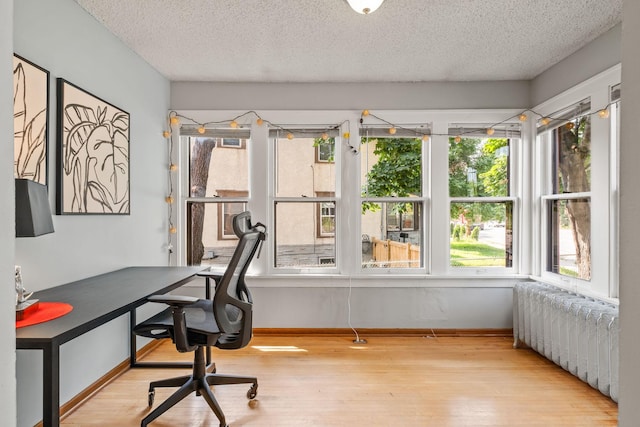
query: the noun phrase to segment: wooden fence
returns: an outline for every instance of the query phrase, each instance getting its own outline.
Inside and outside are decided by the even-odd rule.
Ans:
[[[371,263],[379,267],[397,268],[420,267],[420,247],[416,245],[389,240],[383,240],[372,237],[372,251],[373,259]]]

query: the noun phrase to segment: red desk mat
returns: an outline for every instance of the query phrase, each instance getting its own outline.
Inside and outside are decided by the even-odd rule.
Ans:
[[[72,311],[73,307],[69,304],[60,302],[39,302],[38,309],[24,319],[16,321],[16,328],[19,328],[45,322],[65,315]]]

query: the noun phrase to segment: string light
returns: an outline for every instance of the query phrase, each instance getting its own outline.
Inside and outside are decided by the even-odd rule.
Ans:
[[[292,140],[294,137],[293,133],[290,132],[286,134],[288,135],[286,136],[288,140]]]
[[[428,142],[429,140],[429,136],[425,134],[422,137],[422,141],[424,142]]]
[[[169,166],[169,170],[172,171],[176,171],[178,169],[177,165],[176,165],[172,163]]]
[[[599,110],[597,114],[598,114],[599,117],[605,119],[609,117],[610,116],[610,112],[609,112],[608,108],[604,108],[604,109]]]
[[[325,132],[324,131],[321,135],[321,139],[323,140],[327,140],[328,138],[328,134]]]
[[[343,134],[343,138],[348,140],[350,137],[350,133],[348,132],[344,132]]]
[[[236,128],[238,127],[238,123],[234,120],[233,119],[230,123],[230,127],[235,129]]]
[[[461,141],[461,136],[457,135],[458,136],[455,136],[454,140],[456,143],[460,143]]]
[[[176,116],[172,116],[171,118],[170,116],[170,124],[173,125],[178,125],[180,123],[180,119]]]
[[[200,134],[204,134],[206,131],[205,127],[202,125],[197,128],[197,132]]]
[[[165,199],[166,203],[171,204],[174,202],[174,198],[171,196],[167,196]]]
[[[542,117],[540,120],[541,125],[545,126],[549,124],[550,123],[550,119],[547,117]]]
[[[398,130],[394,127],[391,127],[392,128],[389,128],[388,132],[390,133],[388,134],[395,135],[397,131]]]
[[[170,132],[165,130],[162,134],[164,138],[169,138],[171,134],[170,133]]]
[[[256,120],[256,124],[259,126],[262,126],[264,122],[265,121],[261,118],[259,116]]]
[[[527,117],[528,118],[526,114],[525,113],[521,113],[518,117],[518,119],[522,122],[523,122],[527,121]]]
[[[573,122],[569,122],[565,125],[566,129],[570,130],[574,129],[575,126]]]
[[[169,229],[169,233],[172,234],[176,234],[177,232],[177,228],[175,226],[171,226]]]
[[[370,116],[369,115],[369,110],[366,109],[362,111],[361,115],[364,117]]]
[[[494,135],[495,131],[495,129],[491,128],[487,128],[486,133],[489,137],[490,136]]]

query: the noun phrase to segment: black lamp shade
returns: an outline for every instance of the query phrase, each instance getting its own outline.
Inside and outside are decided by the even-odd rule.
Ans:
[[[15,209],[16,237],[33,237],[54,232],[51,210],[49,204],[47,186],[28,179],[15,179],[15,188],[16,198]]]

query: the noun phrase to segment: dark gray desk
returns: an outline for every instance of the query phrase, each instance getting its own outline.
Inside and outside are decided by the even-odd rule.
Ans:
[[[129,313],[131,326],[135,326],[135,309],[145,303],[149,295],[166,293],[185,284],[205,268],[198,267],[130,267],[36,292],[33,296],[41,301],[67,302],[73,306],[73,310],[65,316],[43,323],[21,328],[16,330],[16,349],[37,349],[43,351],[43,427],[59,426],[60,345],[77,337],[124,314]],[[131,365],[135,365],[135,335],[131,334]]]

